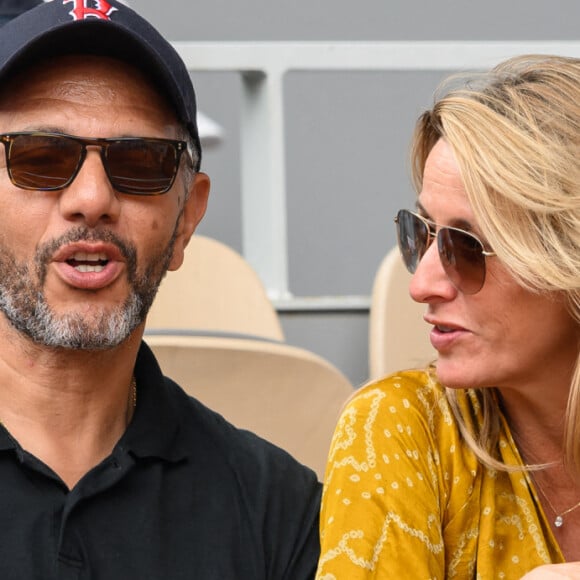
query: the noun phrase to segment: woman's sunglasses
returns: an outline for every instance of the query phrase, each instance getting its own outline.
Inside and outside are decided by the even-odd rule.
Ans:
[[[420,261],[426,252],[433,238],[437,238],[437,246],[440,259],[446,274],[456,288],[466,294],[474,294],[481,290],[485,280],[486,271],[485,256],[495,256],[494,252],[486,251],[481,241],[474,235],[458,228],[444,226],[435,231],[436,225],[423,217],[407,210],[400,210],[395,219],[397,230],[398,245],[405,265],[410,273],[414,273]]]
[[[100,154],[105,171],[111,184],[118,192],[136,195],[156,195],[166,193],[173,185],[179,166],[181,155],[187,148],[185,141],[153,138],[85,138],[56,133],[28,132],[1,134],[0,138],[5,147],[7,171],[11,182],[19,188],[30,190],[55,191],[68,187],[76,177],[86,157],[87,146],[100,147]]]

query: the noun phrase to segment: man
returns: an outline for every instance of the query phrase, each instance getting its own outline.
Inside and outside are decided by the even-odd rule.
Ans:
[[[170,45],[145,21],[118,1],[52,0],[5,24],[0,35],[0,137],[6,154],[0,157],[0,513],[0,579],[206,579],[297,580],[313,577],[317,558],[319,485],[314,474],[280,450],[249,433],[237,430],[164,378],[150,350],[141,342],[146,314],[165,271],[180,267],[186,246],[206,208],[210,179],[199,171],[201,153],[195,118],[195,96],[186,67]]]

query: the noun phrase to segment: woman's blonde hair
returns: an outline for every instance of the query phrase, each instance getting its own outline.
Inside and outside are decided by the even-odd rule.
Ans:
[[[570,312],[580,326],[580,59],[540,55],[529,55],[508,59],[489,72],[471,76],[457,85],[457,76],[442,85],[443,95],[437,98],[433,108],[422,115],[417,123],[412,146],[412,175],[416,189],[420,192],[426,159],[436,142],[443,137],[453,150],[460,169],[469,200],[482,233],[503,263],[509,268],[518,283],[534,292],[558,294],[565,298]],[[485,414],[485,423],[476,434],[468,425],[469,421],[460,415],[453,390],[447,389],[448,396],[467,441],[485,464],[498,468],[495,451],[500,429],[497,394],[489,389],[480,389],[477,394]],[[580,352],[573,373],[565,421],[564,462],[580,477]]]

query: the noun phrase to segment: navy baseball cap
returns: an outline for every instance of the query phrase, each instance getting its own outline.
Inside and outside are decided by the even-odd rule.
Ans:
[[[11,20],[20,14],[42,3],[44,0],[0,0],[0,26]]]
[[[51,0],[34,7],[6,23],[0,30],[0,83],[9,75],[23,71],[38,60],[64,55],[87,54],[112,57],[126,62],[143,71],[162,95],[166,97],[173,108],[179,121],[184,125],[191,136],[198,160],[195,170],[199,170],[201,158],[201,148],[196,119],[196,97],[189,73],[181,57],[166,39],[148,22],[127,6],[116,0]]]
[[[42,3],[44,0],[0,0],[0,16],[7,17],[7,18],[14,17],[29,9],[30,9]]]

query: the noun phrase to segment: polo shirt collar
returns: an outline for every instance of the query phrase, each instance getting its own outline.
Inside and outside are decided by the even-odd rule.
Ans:
[[[17,448],[17,445],[4,426],[2,425],[0,428],[0,451],[3,451]],[[1,426],[1,421],[0,424]]]
[[[187,453],[183,440],[180,436],[182,429],[183,413],[178,402],[183,398],[175,395],[176,385],[165,378],[150,348],[142,341],[137,358],[135,369],[135,376],[137,387],[137,403],[132,420],[117,446],[122,448],[137,458],[157,458],[170,462],[177,462],[186,457]]]

